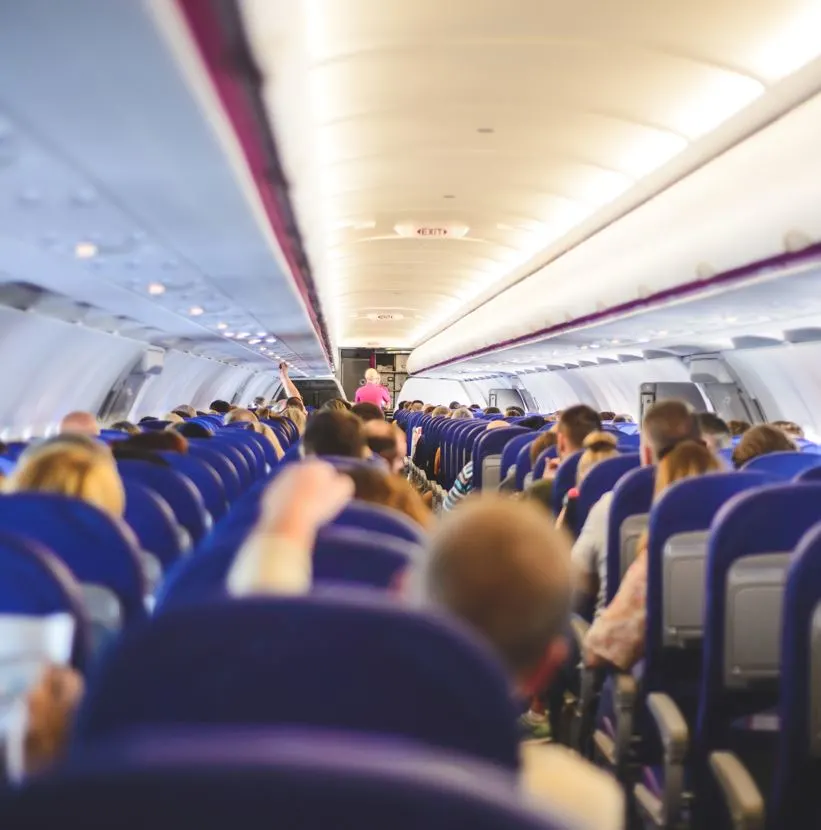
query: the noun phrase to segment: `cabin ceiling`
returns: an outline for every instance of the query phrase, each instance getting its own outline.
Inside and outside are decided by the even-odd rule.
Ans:
[[[290,182],[292,200],[336,345],[416,346],[472,308],[543,265],[560,244],[587,223],[610,221],[646,195],[650,183],[659,188],[681,175],[680,159],[696,166],[719,151],[708,137],[821,52],[821,5],[815,0],[697,0],[648,4],[645,0],[446,0],[238,0],[253,54],[265,81],[264,99]]]

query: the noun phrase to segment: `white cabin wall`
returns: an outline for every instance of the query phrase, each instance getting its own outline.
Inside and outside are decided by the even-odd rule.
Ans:
[[[468,399],[468,394],[462,382],[458,380],[437,378],[415,377],[407,380],[403,386],[395,402],[421,400],[427,403],[447,406],[450,402],[455,401],[466,404],[473,402]]]
[[[6,307],[0,307],[0,387],[3,391],[0,401],[0,433],[7,441],[45,435],[54,429],[64,415],[73,410],[97,411],[111,388],[124,370],[136,360],[145,347],[141,342],[101,332],[55,319]]]

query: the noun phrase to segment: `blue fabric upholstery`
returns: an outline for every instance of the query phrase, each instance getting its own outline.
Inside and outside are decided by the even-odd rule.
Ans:
[[[473,447],[472,455],[473,467],[473,484],[475,489],[482,489],[482,469],[484,459],[490,456],[501,454],[507,443],[519,436],[527,435],[530,431],[522,427],[508,427],[503,429],[487,430],[478,437]]]
[[[74,741],[79,746],[124,729],[163,724],[306,725],[400,737],[482,758],[514,770],[519,762],[514,708],[507,678],[490,650],[459,626],[443,618],[419,613],[369,594],[339,595],[231,601],[193,606],[157,617],[137,630],[127,630],[89,686],[77,718]]]
[[[518,457],[521,450],[530,446],[537,436],[537,432],[529,431],[515,437],[506,444],[502,452],[500,472],[500,481],[504,481],[516,463]]]
[[[585,477],[579,489],[579,493],[575,508],[575,525],[573,529],[576,533],[580,532],[591,508],[605,493],[613,489],[617,483],[626,473],[639,466],[639,454],[626,454],[604,460],[593,467]]]
[[[558,468],[553,483],[553,487],[551,496],[554,513],[558,516],[561,511],[566,494],[576,485],[576,477],[579,461],[583,452],[579,451],[571,455],[564,459]]]
[[[141,548],[157,557],[164,569],[170,567],[180,556],[183,550],[175,516],[166,501],[154,491],[139,482],[127,479],[123,483],[125,488],[126,504],[124,518],[139,540]]]
[[[206,461],[193,455],[186,455],[174,452],[163,452],[162,456],[168,462],[172,469],[181,474],[192,482],[202,497],[206,508],[215,521],[227,513],[228,505],[226,490],[222,480],[213,467]]]
[[[821,466],[821,456],[809,453],[795,452],[776,452],[756,457],[743,466],[745,470],[767,472],[784,479],[791,479],[800,473],[811,468]]]

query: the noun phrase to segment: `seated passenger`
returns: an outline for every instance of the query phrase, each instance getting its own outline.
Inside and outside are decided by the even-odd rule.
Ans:
[[[128,421],[117,421],[109,426],[109,429],[126,433],[132,435],[141,434],[141,431],[138,426]]]
[[[454,420],[471,419],[474,417],[470,409],[463,407],[459,407],[451,411],[450,418]]]
[[[423,401],[418,400],[414,400],[409,408],[414,412],[419,412],[423,411],[425,405]]]
[[[727,423],[732,436],[741,436],[752,427],[749,422],[741,420],[732,420]]]
[[[614,598],[598,615],[588,631],[584,641],[584,662],[590,666],[609,664],[628,672],[644,655],[647,579],[647,533],[640,540],[638,555],[625,574]],[[683,479],[721,470],[721,466],[718,460],[701,441],[685,440],[676,444],[658,463],[654,493],[655,502],[672,483]]]
[[[209,408],[211,412],[224,415],[231,411],[232,407],[228,402],[218,399],[211,402]]]
[[[426,529],[430,528],[433,522],[433,516],[423,502],[422,498],[406,479],[388,473],[373,466],[351,467],[343,472],[353,480],[355,486],[354,495],[356,499],[389,507],[402,513]]]
[[[381,384],[381,378],[379,372],[373,368],[369,368],[365,373],[364,377],[365,381],[364,385],[357,388],[355,395],[355,404],[365,402],[370,403],[381,409],[390,407],[391,401],[391,396],[389,390],[385,386]]]
[[[524,699],[548,684],[568,654],[563,635],[570,599],[568,548],[565,537],[553,530],[541,511],[526,503],[483,495],[445,521],[433,539],[424,582],[431,604],[457,616],[489,642],[510,674],[512,690]],[[303,594],[311,588],[312,552],[318,528],[336,516],[352,496],[354,488],[350,477],[337,474],[330,465],[314,461],[292,466],[277,477],[264,495],[260,521],[237,555],[227,580],[230,593],[241,596],[260,593]],[[624,801],[621,789],[611,777],[563,747],[530,743],[522,745],[522,782],[528,795],[548,801],[583,826],[602,830],[618,830],[623,827]]]
[[[449,417],[451,412],[449,408],[444,406],[437,406],[432,410],[431,415],[434,417],[440,417],[442,416]]]
[[[424,406],[422,411],[426,415],[431,415],[434,410],[437,406],[430,404]]]
[[[511,406],[507,407],[504,413],[506,417],[523,417],[525,413],[521,407],[517,406]]]
[[[774,452],[795,451],[797,447],[790,437],[779,427],[767,424],[754,426],[745,431],[740,441],[733,450],[732,461],[735,468],[739,469],[754,458]]]
[[[501,409],[497,407],[493,406],[489,406],[484,409],[484,415],[502,415]]]
[[[183,454],[188,453],[188,440],[174,428],[164,430],[147,432],[132,436],[124,441],[117,441],[112,448],[116,458],[126,458],[131,451],[148,452],[173,452]],[[174,425],[182,428],[184,424]]]
[[[177,433],[188,439],[197,438],[211,438],[213,435],[213,431],[201,423],[189,422],[183,422],[185,423],[172,425],[169,430]]]
[[[287,406],[281,414],[295,425],[300,436],[304,434],[306,427],[307,419],[307,415],[304,407],[291,406]]]
[[[363,422],[367,422],[375,420],[385,421],[385,416],[381,408],[372,403],[363,401],[353,405],[350,410],[352,414],[360,418]]]
[[[575,573],[575,588],[583,596],[596,597],[596,614],[600,613],[604,605],[607,576],[607,540],[612,491],[604,494],[592,507],[577,539],[573,546],[572,557]],[[650,407],[646,412],[641,432],[640,462],[645,466],[656,464],[683,441],[700,441],[700,429],[697,417],[685,402],[677,400],[663,400]]]
[[[780,420],[772,422],[772,426],[775,426],[781,429],[789,436],[793,438],[804,438],[804,431],[799,425],[791,421]]]
[[[528,496],[539,500],[552,512],[553,477],[560,464],[573,454],[582,450],[585,438],[591,433],[601,429],[601,423],[597,412],[587,405],[579,404],[562,412],[556,430],[558,456],[545,466],[544,476],[541,480],[533,483],[528,491]]]
[[[466,497],[473,491],[473,464],[471,459],[463,468],[458,475],[454,484],[446,496],[442,506],[443,511],[448,512],[452,510]],[[488,422],[486,429],[506,428],[509,425],[504,421],[498,420]]]
[[[349,412],[353,410],[353,407],[346,401],[340,398],[334,398],[325,402],[321,407],[322,410],[332,410]]]
[[[123,485],[111,452],[103,445],[89,438],[73,435],[69,441],[58,437],[33,446],[23,452],[16,467],[4,483],[4,493],[34,492],[54,493],[73,497],[87,502],[113,517],[121,518],[125,508],[125,495]]]
[[[456,410],[462,407],[462,403],[461,405],[458,401],[453,401],[449,404],[448,408],[451,410]]]
[[[266,398],[263,396],[258,396],[254,398],[252,406],[257,409],[264,407],[266,403]]]
[[[174,407],[173,411],[178,412],[182,417],[187,418],[193,418],[197,416],[197,411],[192,405],[184,404]]]
[[[95,416],[89,412],[75,411],[66,415],[62,420],[59,427],[60,434],[73,434],[84,435],[94,437],[99,436],[100,432],[100,428]]]
[[[727,449],[731,444],[731,436],[729,426],[720,417],[713,413],[708,412],[698,413],[698,420],[702,438],[706,445],[716,456],[720,450]]]
[[[172,411],[165,414],[161,419],[161,420],[169,422],[171,424],[176,424],[183,423],[185,419],[179,414]]]
[[[589,434],[585,439],[583,445],[584,451],[579,460],[576,477],[576,487],[570,490],[565,497],[563,508],[557,520],[556,527],[573,527],[576,504],[580,487],[585,477],[596,464],[619,455],[616,436],[609,433],[597,431]]]
[[[304,436],[304,447],[306,455],[323,456],[336,456],[356,458],[364,458],[368,453],[363,424],[361,420],[350,413],[338,411],[317,411],[308,421]]]
[[[633,423],[633,417],[628,414],[616,414],[613,419],[613,423]]]
[[[603,411],[599,413],[599,417],[602,422],[613,422],[616,416],[615,412],[609,411]]]
[[[368,421],[364,425],[364,429],[367,445],[372,454],[382,457],[387,463],[390,469],[394,474],[399,475],[403,473],[405,466],[406,439],[404,433],[394,424],[380,419]]]

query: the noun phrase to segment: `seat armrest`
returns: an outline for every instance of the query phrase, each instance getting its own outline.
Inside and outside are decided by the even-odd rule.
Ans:
[[[589,743],[592,732],[595,714],[595,707],[601,685],[601,671],[584,665],[583,659],[578,666],[579,674],[579,693],[576,703],[570,728],[569,746],[584,756],[589,755]],[[570,620],[569,633],[575,644],[575,653],[583,656],[583,642],[590,625],[587,621],[575,613]]]
[[[709,757],[709,763],[714,777],[719,785],[731,818],[733,830],[763,830],[765,823],[765,809],[764,800],[756,784],[743,764],[733,752],[713,752]]]
[[[686,722],[676,704],[667,694],[653,693],[648,696],[647,701],[648,710],[654,721],[664,752],[664,783],[661,804],[654,809],[654,822],[658,827],[665,828],[677,826],[680,820],[684,799],[684,761],[687,755],[689,740],[689,730]],[[643,800],[637,792],[637,800],[641,807]]]
[[[614,749],[616,765],[616,776],[623,784],[627,784],[627,766],[629,759],[634,720],[634,713],[638,692],[638,685],[635,679],[631,674],[620,672],[614,675],[614,702],[616,722],[615,727],[615,745]]]
[[[576,645],[576,653],[580,655],[583,653],[582,647],[586,635],[591,625],[578,614],[573,614],[570,619],[569,631]]]

